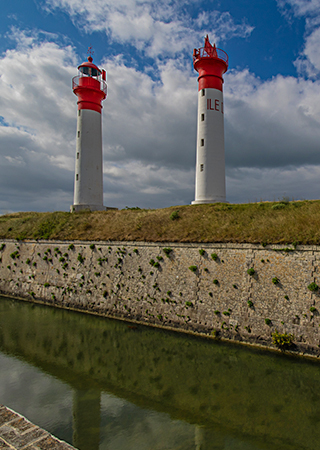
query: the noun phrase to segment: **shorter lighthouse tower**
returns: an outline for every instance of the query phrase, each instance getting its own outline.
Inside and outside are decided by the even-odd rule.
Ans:
[[[75,176],[74,185],[74,200],[73,204],[70,208],[71,213],[83,210],[98,211],[107,209],[103,205],[103,174],[102,151],[102,141],[101,118],[102,102],[106,97],[107,93],[106,74],[105,70],[98,68],[94,63],[91,54],[87,61],[81,64],[78,68],[79,74],[72,79],[72,88],[74,93],[78,98],[76,149]]]
[[[194,68],[199,73],[198,82],[198,110],[197,133],[196,169],[195,186],[195,199],[191,204],[202,204],[218,202],[226,202],[225,173],[224,132],[223,77],[221,76],[228,70],[228,57],[226,53],[210,43],[207,35],[205,39],[205,47],[193,50],[193,60]]]

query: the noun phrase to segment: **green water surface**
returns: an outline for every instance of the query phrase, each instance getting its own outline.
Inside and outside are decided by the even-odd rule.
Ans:
[[[185,335],[43,306],[35,305],[0,297],[0,402],[14,409],[35,423],[82,450],[192,450],[263,450],[268,449],[287,450],[320,449],[320,362],[307,360]]]

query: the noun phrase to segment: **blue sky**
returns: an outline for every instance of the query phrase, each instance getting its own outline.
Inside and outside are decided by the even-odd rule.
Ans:
[[[197,100],[197,75],[192,68],[192,51],[194,47],[202,47],[205,34],[229,55],[229,67],[224,83],[227,197],[230,202],[241,202],[279,199],[285,196],[296,199],[319,198],[320,180],[320,0],[236,0],[212,1],[190,0],[184,2],[165,0],[11,0],[2,5],[0,31],[0,213],[23,210],[67,210],[72,202],[76,120],[76,99],[71,90],[71,77],[77,74],[77,67],[86,57],[89,44],[94,48],[94,62],[108,71],[108,99],[104,102],[103,119],[104,167],[104,203],[109,206],[136,206],[153,208],[190,203],[194,198],[194,178]]]

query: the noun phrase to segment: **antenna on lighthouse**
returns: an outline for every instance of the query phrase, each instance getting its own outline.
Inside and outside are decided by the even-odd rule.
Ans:
[[[198,72],[198,111],[197,134],[196,165],[195,190],[195,199],[191,204],[200,204],[220,202],[226,202],[225,175],[224,132],[223,80],[222,75],[228,70],[228,55],[223,51],[210,43],[208,35],[205,36],[204,47],[193,50],[193,62],[195,70]]]

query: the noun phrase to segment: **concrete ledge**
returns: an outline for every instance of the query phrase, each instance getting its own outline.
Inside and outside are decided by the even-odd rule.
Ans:
[[[19,414],[0,404],[0,449],[11,450],[74,450],[74,447],[54,437],[46,431],[35,425]]]

